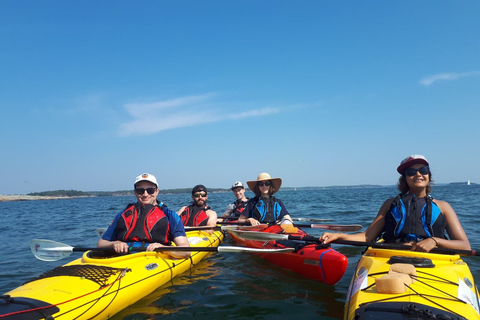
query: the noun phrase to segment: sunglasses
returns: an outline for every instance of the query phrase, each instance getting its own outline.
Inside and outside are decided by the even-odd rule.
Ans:
[[[421,175],[426,175],[430,173],[429,167],[427,166],[423,166],[419,168],[413,168],[411,167],[406,169],[405,171],[405,175],[408,176],[414,176],[418,173],[416,172],[420,172]]]
[[[257,184],[259,187],[264,186],[270,186],[272,185],[271,181],[264,181],[266,182],[260,181],[262,182],[257,182]]]
[[[207,195],[207,193],[205,192],[196,192],[198,193],[194,193],[193,196],[194,197],[196,198],[201,197],[206,197]]]
[[[154,194],[156,190],[156,188],[151,187],[149,188],[135,188],[135,192],[139,195],[143,195],[146,190],[149,195],[150,195]]]

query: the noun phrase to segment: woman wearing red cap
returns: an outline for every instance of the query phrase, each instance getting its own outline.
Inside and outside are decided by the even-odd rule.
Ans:
[[[443,248],[471,250],[469,241],[461,225],[455,212],[448,202],[434,199],[430,195],[432,176],[427,159],[421,155],[411,155],[402,161],[396,170],[401,174],[397,186],[401,193],[396,197],[385,201],[371,225],[363,233],[350,234],[325,232],[319,239],[325,243],[329,243],[338,239],[356,241],[371,242],[381,238],[390,243],[412,244],[412,250],[427,252],[436,247]],[[445,235],[445,230],[448,234],[449,240]]]

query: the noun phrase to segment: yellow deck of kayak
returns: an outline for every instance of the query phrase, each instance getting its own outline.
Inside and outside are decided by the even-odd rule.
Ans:
[[[447,311],[455,315],[470,319],[480,319],[478,293],[473,277],[466,263],[457,255],[449,255],[369,248],[363,255],[358,263],[348,291],[344,315],[345,320],[362,319],[359,315],[358,308],[370,308],[374,313],[376,303],[382,303],[401,302],[406,302],[405,308],[414,314],[420,310],[424,310],[432,307]],[[390,267],[389,261],[392,256],[410,257],[414,260],[418,258],[427,258],[431,260],[434,267],[427,268],[415,266],[417,274],[416,281],[408,286],[405,293],[394,294],[378,293],[375,284],[375,278],[383,277]],[[394,314],[381,313],[383,319],[397,319]]]
[[[47,277],[27,283],[7,293],[13,298],[18,297],[37,299],[57,307],[61,310],[53,314],[54,319],[107,319],[123,309],[141,299],[169,281],[174,277],[190,269],[211,252],[193,252],[190,259],[175,259],[165,253],[147,252],[141,252],[115,257],[92,257],[91,252],[85,252],[81,258],[55,269],[57,273]],[[218,247],[223,239],[222,231],[216,231],[211,234],[199,231],[188,231],[187,236],[192,247]],[[69,275],[61,275],[65,272]]]

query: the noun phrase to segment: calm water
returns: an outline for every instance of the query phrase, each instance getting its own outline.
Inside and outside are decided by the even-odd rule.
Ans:
[[[334,286],[329,286],[306,279],[271,265],[259,258],[246,253],[215,253],[188,273],[176,278],[172,284],[160,288],[154,293],[118,314],[113,319],[117,320],[158,319],[290,319],[295,316],[317,316],[323,319],[341,319],[345,296],[354,267],[363,249],[355,247],[332,245],[349,258],[349,267],[341,281]],[[127,203],[136,200],[132,197],[109,197],[21,202],[0,202],[0,215],[2,222],[0,256],[0,294],[7,292],[33,277],[76,258],[79,254],[57,262],[45,262],[35,259],[29,248],[30,240],[36,238],[50,239],[74,246],[95,246],[97,241],[94,228],[107,226],[114,215],[125,207]],[[397,194],[394,187],[307,191],[281,191],[276,195],[282,199],[293,217],[332,218],[332,223],[343,224],[359,223],[366,227],[373,219],[384,200]],[[433,197],[448,201],[456,211],[474,249],[480,249],[480,236],[476,228],[480,206],[480,186],[435,186],[433,192]],[[217,213],[222,213],[228,203],[234,200],[232,193],[209,194],[209,203]],[[162,196],[159,198],[172,209],[177,210],[191,200],[188,194]],[[480,257],[466,257],[475,279],[480,280]],[[323,231],[318,229],[306,229],[311,235],[320,236]],[[224,245],[232,245],[231,240],[227,238]]]

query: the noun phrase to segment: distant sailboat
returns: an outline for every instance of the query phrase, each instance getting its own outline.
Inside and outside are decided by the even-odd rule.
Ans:
[[[470,180],[468,180],[467,183],[467,185],[471,185]]]

